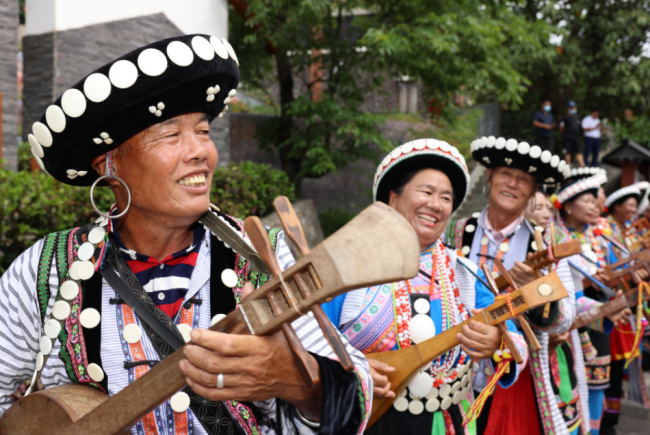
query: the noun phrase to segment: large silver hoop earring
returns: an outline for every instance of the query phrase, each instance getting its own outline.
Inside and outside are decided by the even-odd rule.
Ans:
[[[535,212],[534,211],[536,207],[536,195],[533,195],[531,202],[531,212]]]
[[[100,215],[106,218],[111,219],[116,219],[121,217],[125,215],[128,210],[130,206],[131,200],[131,195],[130,190],[125,182],[120,178],[114,175],[110,176],[105,175],[98,177],[92,185],[90,191],[90,197],[91,203],[95,211]],[[96,186],[101,180],[110,178],[114,179],[118,181],[126,188],[128,195],[128,200],[127,205],[124,211],[116,215],[112,216],[108,214],[105,214],[98,209],[94,201],[93,194],[94,196],[94,190]]]

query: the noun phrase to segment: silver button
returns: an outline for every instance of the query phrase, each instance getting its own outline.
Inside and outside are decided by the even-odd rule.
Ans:
[[[164,264],[160,264],[160,269],[163,269],[164,268]]]
[[[163,300],[165,299],[165,294],[162,292],[161,291],[158,295],[158,299],[162,301]]]

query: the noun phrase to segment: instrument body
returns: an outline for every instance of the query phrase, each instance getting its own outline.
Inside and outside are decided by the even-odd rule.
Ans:
[[[281,278],[277,275],[244,299],[238,308],[209,329],[234,334],[268,335],[280,330],[283,324],[293,321],[309,310],[312,305],[324,302],[349,290],[412,278],[418,274],[420,247],[413,228],[398,212],[382,203],[373,203],[346,225],[281,274],[285,282],[295,281],[291,278],[299,273],[312,291],[308,297],[303,297],[296,285],[287,284],[289,294],[283,294]],[[178,364],[184,359],[182,347],[155,366],[146,374],[110,398],[91,387],[73,384],[52,388],[23,397],[8,410],[0,420],[0,435],[40,435],[46,432],[50,435],[109,435],[126,433],[135,423],[187,384]],[[283,311],[276,315],[271,308],[267,297],[270,293],[274,296]],[[313,280],[310,270],[314,272],[319,285]],[[392,228],[388,235],[384,228]]]
[[[513,318],[507,306],[506,298],[499,298],[491,305],[466,321],[421,343],[399,350],[366,354],[367,358],[383,362],[396,368],[394,372],[386,374],[391,385],[391,390],[395,392],[397,396],[407,387],[413,376],[428,365],[433,360],[459,344],[457,336],[463,326],[472,321],[495,326]],[[549,302],[553,302],[569,296],[561,282],[557,273],[553,272],[509,294],[516,315]],[[389,399],[374,397],[372,411],[368,427],[375,423],[392,405],[395,399]]]

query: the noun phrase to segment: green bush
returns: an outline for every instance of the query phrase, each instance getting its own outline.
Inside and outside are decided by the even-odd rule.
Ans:
[[[329,209],[319,214],[319,218],[324,237],[327,238],[350,221],[356,215],[346,210],[339,208],[332,209]]]
[[[0,274],[4,272],[19,254],[49,233],[86,224],[91,222],[98,217],[90,204],[88,187],[73,187],[58,182],[45,173],[21,171],[16,173],[0,169]],[[292,200],[296,200],[292,185],[285,174],[266,165],[246,162],[239,164],[231,163],[228,168],[219,169],[215,172],[211,195],[211,201],[226,213],[241,218],[251,215],[262,216],[271,212],[273,207],[272,201],[276,196],[285,195]],[[112,191],[107,188],[98,188],[95,192],[95,201],[100,210],[108,210],[114,201]]]

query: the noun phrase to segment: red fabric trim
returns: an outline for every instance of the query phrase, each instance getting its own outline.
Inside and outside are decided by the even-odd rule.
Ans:
[[[494,394],[490,409],[488,423],[484,435],[518,434],[541,435],[536,397],[529,365],[526,365],[525,369],[521,372],[517,381],[510,387],[505,389],[498,385]]]

